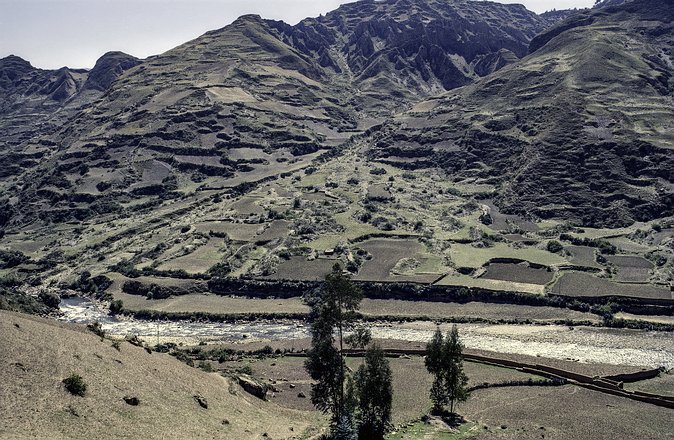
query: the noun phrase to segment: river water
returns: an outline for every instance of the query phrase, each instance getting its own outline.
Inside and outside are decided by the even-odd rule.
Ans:
[[[586,327],[570,328],[566,326],[466,324],[458,324],[461,338],[466,348],[545,357],[557,359],[570,359],[586,363],[602,363],[634,366],[674,368],[674,333]],[[113,336],[137,335],[150,344],[165,342],[183,342],[187,344],[194,344],[204,341],[247,342],[302,339],[309,336],[309,329],[304,323],[296,321],[268,321],[229,323],[219,323],[180,321],[150,321],[111,317],[105,308],[85,299],[72,298],[61,300],[62,320],[75,323],[100,322],[107,333]],[[429,340],[436,327],[432,322],[414,322],[399,324],[376,324],[371,327],[374,338],[418,342],[422,344]],[[447,329],[446,325],[441,327],[443,331]]]

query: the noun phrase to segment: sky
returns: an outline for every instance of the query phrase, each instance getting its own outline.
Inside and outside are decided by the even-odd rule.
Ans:
[[[251,13],[293,24],[306,17],[314,17],[332,10],[350,0],[0,0],[0,58],[13,54],[28,60],[36,67],[52,69],[64,66],[75,68],[91,68],[103,53],[114,50],[122,51],[140,58],[162,53],[178,45],[195,38],[210,30],[221,28],[230,23],[239,16]],[[593,5],[595,0],[496,0],[505,3],[519,3],[538,13],[553,9],[581,8]]]

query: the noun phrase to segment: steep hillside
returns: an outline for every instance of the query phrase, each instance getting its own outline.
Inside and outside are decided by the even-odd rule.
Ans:
[[[409,281],[546,293],[554,280],[532,268],[517,268],[529,283],[503,284],[500,266],[487,270],[492,259],[507,258],[552,268],[582,265],[611,278],[616,271],[592,249],[550,253],[546,246],[551,237],[576,246],[604,246],[603,251],[624,252],[648,259],[636,278],[645,284],[671,281],[671,250],[660,232],[668,236],[672,208],[671,103],[671,9],[658,2],[643,1],[579,12],[529,40],[536,27],[555,20],[526,12],[520,7],[481,2],[358,2],[291,27],[250,15],[127,70],[116,79],[91,71],[82,90],[97,91],[98,84],[111,86],[51,135],[43,130],[2,151],[30,159],[0,161],[0,170],[14,170],[0,184],[0,273],[31,283],[70,286],[91,293],[115,283],[114,292],[166,295],[210,291],[228,294],[230,280],[319,280],[338,258],[362,281]],[[443,59],[462,60],[471,83],[403,109],[435,90],[439,77],[431,68],[427,82],[404,48],[423,57],[436,45]],[[629,229],[587,232],[587,236],[562,238],[562,233],[573,232],[564,222],[600,226],[631,225]],[[617,236],[627,240],[614,246],[593,239]],[[657,286],[657,296],[672,297],[663,286]],[[367,72],[376,65],[385,67],[372,77]],[[143,286],[125,282],[141,276]],[[629,294],[640,294],[640,286],[630,286]],[[402,112],[386,122],[392,108]],[[368,37],[375,51],[364,50]]]
[[[15,313],[0,311],[0,437],[7,439],[39,438],[260,438],[265,433],[271,438],[304,438],[310,425],[316,423],[317,415],[281,408],[246,394],[238,386],[216,373],[209,374],[188,366],[167,354],[148,353],[143,349],[122,341],[119,351],[112,347],[110,340],[103,340],[81,327]],[[71,395],[61,381],[74,373],[81,375],[87,387],[84,397]],[[201,407],[194,396],[205,397],[207,408]],[[140,400],[136,406],[126,403],[124,397]]]
[[[453,1],[392,0],[383,2],[363,1],[346,5],[323,17],[306,20],[295,26],[245,15],[230,25],[139,64],[117,53],[107,54],[91,72],[42,72],[14,59],[5,60],[4,77],[14,77],[17,69],[35,73],[21,75],[24,89],[48,80],[33,105],[15,98],[13,108],[0,112],[0,133],[18,130],[19,135],[3,137],[5,160],[0,164],[0,175],[11,177],[0,184],[3,194],[15,196],[0,203],[13,218],[4,222],[23,226],[34,221],[61,223],[120,213],[124,205],[150,197],[154,205],[197,189],[225,189],[238,194],[251,184],[307,167],[313,160],[392,113],[424,97],[471,82],[524,56],[530,39],[552,21],[518,6],[459,0]],[[56,118],[16,119],[15,112],[33,113],[33,108],[47,106]],[[14,85],[13,94],[24,96],[21,87]],[[51,111],[65,102],[68,111]],[[116,82],[118,74],[129,68]]]
[[[81,107],[92,102],[108,89],[111,83],[126,70],[138,64],[140,60],[120,52],[111,52],[102,56],[91,71],[80,69],[70,69],[66,67],[56,70],[46,70],[35,68],[27,61],[15,56],[0,59],[0,134],[2,138],[0,146],[16,147],[35,140],[35,134],[46,133],[53,133]]]
[[[594,226],[624,226],[674,213],[674,131],[674,85],[673,74],[674,10],[672,1],[639,0],[620,5],[580,12],[533,39],[528,57],[472,85],[424,102],[375,133],[368,155],[373,159],[395,164],[398,158],[408,158],[407,166],[416,167],[440,166],[458,180],[469,179],[497,185],[497,202],[505,212],[530,215],[539,218],[556,218]]]
[[[305,20],[293,27],[277,23],[276,27],[282,32],[284,40],[318,60],[320,65],[338,73],[349,76],[359,91],[355,98],[359,107],[369,108],[380,106],[390,108],[392,103],[406,103],[431,94],[465,85],[525,55],[527,51],[528,40],[555,21],[526,10],[523,6],[461,0],[439,0],[425,1],[403,0],[366,1],[347,4],[319,18]]]

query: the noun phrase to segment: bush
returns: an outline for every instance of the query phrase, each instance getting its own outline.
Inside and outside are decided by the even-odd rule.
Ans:
[[[74,373],[67,378],[63,380],[65,387],[71,394],[83,397],[86,394],[87,386],[83,379],[80,375]]]
[[[119,314],[123,309],[123,301],[121,300],[113,300],[110,304],[110,313],[113,315]]]
[[[100,191],[98,192],[104,192],[112,186],[109,182],[100,182],[96,184],[96,188]]]
[[[555,240],[552,240],[548,242],[547,246],[547,250],[552,253],[557,253],[561,252],[564,248],[563,247],[559,242]]]
[[[41,301],[46,305],[51,308],[56,309],[58,308],[61,300],[59,296],[53,293],[44,292],[40,292],[38,297],[40,301]]]
[[[253,375],[253,371],[249,364],[244,366],[237,369],[236,368],[236,373],[241,374],[243,374],[251,376]]]
[[[586,246],[598,248],[601,253],[611,255],[616,254],[617,248],[608,241],[602,239],[598,239],[580,238],[572,236],[569,234],[561,234],[559,239],[571,242],[573,245],[580,246]]]
[[[0,250],[0,269],[6,269],[15,267],[22,264],[30,261],[30,258],[25,255],[19,251],[11,250],[10,251]]]
[[[208,272],[211,276],[224,278],[224,277],[228,276],[232,269],[230,263],[226,262],[220,262],[222,263],[217,263],[208,270]]]
[[[99,321],[95,321],[87,325],[87,328],[93,333],[102,338],[106,337],[105,336],[105,331],[103,330],[102,326]]]

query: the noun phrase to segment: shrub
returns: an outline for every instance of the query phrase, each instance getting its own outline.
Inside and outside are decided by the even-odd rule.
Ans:
[[[211,276],[224,278],[231,272],[232,268],[229,262],[220,262],[222,263],[217,263],[208,270],[208,272]]]
[[[104,192],[112,186],[109,182],[100,182],[96,184],[96,188],[101,192]]]
[[[552,240],[548,242],[547,246],[547,250],[552,253],[558,253],[562,251],[564,249],[560,242],[559,242],[555,240]]]
[[[236,372],[239,374],[243,374],[248,375],[250,376],[253,375],[253,371],[249,364],[244,366],[237,369],[236,368]]]
[[[58,308],[61,300],[59,296],[53,293],[44,292],[40,292],[38,298],[46,305],[51,308],[56,309]]]
[[[0,269],[12,268],[27,262],[31,259],[19,251],[11,250],[10,251],[0,250]]]
[[[106,337],[105,336],[105,332],[102,327],[100,323],[101,322],[96,321],[87,325],[87,328],[93,333],[102,338]]]
[[[122,311],[123,307],[123,301],[121,300],[113,300],[110,304],[110,313],[113,315],[119,314]]]
[[[212,366],[210,363],[202,361],[202,362],[199,363],[199,368],[206,372],[210,372],[209,373],[214,371]]]
[[[573,245],[580,246],[586,246],[599,248],[599,249],[602,254],[607,254],[612,255],[616,253],[617,249],[616,247],[606,240],[598,239],[580,238],[572,236],[569,234],[561,234],[560,237],[561,240],[570,241]]]
[[[67,378],[63,380],[65,387],[71,394],[83,397],[86,394],[87,386],[83,379],[80,375],[73,373]]]

